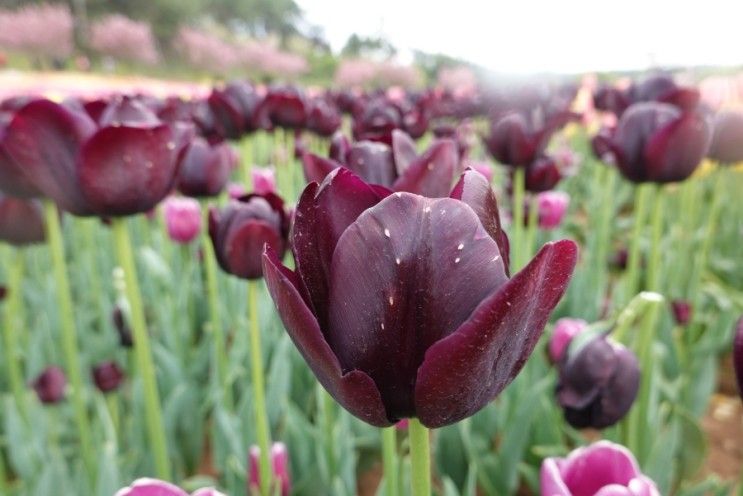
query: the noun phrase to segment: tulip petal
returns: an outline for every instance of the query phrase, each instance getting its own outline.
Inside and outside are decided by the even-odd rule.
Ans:
[[[640,476],[640,470],[632,454],[623,446],[604,441],[600,441],[590,446],[574,451],[564,462],[561,468],[562,479],[573,494],[596,494],[601,488],[612,484],[616,484],[627,487],[632,479]]]
[[[502,230],[496,197],[486,178],[477,171],[468,169],[461,175],[459,180],[451,192],[450,197],[467,203],[476,213],[485,229],[498,245],[504,264],[506,275],[510,275],[509,268],[509,242],[506,232]]]
[[[543,461],[540,471],[540,494],[547,496],[573,496],[573,495],[562,479],[558,463],[562,463],[562,460],[552,458],[548,458]]]
[[[141,478],[133,482],[130,487],[123,488],[117,492],[115,496],[189,496],[186,492],[171,483],[159,480],[147,478]]]
[[[458,154],[455,141],[447,139],[442,139],[433,144],[423,155],[413,161],[393,184],[393,190],[410,192],[432,198],[448,196],[458,163]]]
[[[322,385],[341,405],[354,415],[377,427],[386,427],[394,424],[388,418],[379,392],[373,380],[362,371],[352,370],[344,373],[337,358],[326,341],[315,317],[305,303],[299,293],[296,274],[281,264],[273,251],[269,247],[263,255],[263,271],[267,287],[275,303],[288,334]]]
[[[646,143],[643,151],[647,165],[646,179],[663,182],[674,182],[683,180],[689,177],[697,167],[708,150],[711,138],[710,128],[704,118],[696,114],[684,114],[679,118],[667,124],[655,133]]]
[[[146,212],[158,204],[173,187],[178,167],[177,156],[178,152],[174,134],[168,124],[151,128],[144,128],[123,126],[102,128],[91,137],[81,149],[80,163],[78,171],[80,186],[85,198],[95,212],[102,216],[123,216]]]
[[[416,412],[422,423],[432,428],[453,423],[474,414],[505,388],[518,373],[532,352],[552,311],[559,301],[566,289],[577,259],[577,247],[573,241],[564,240],[545,245],[531,262],[504,286],[481,302],[471,315],[453,334],[431,346],[427,352],[423,363],[418,370],[415,392]]]
[[[393,161],[392,154],[390,147],[384,144],[370,141],[361,141],[353,144],[347,155],[347,162],[346,167],[358,175],[368,183],[377,184],[389,187],[393,184],[397,175]]]
[[[403,131],[396,129],[392,131],[392,149],[393,157],[398,176],[402,175],[408,167],[418,156],[415,143],[409,135]]]
[[[76,175],[76,159],[80,146],[95,131],[95,124],[86,114],[76,113],[63,106],[47,100],[35,100],[18,110],[6,129],[3,144],[5,151],[19,167],[30,182],[64,209],[76,215],[88,215],[92,213],[81,194]]]
[[[43,242],[45,238],[45,226],[43,214],[40,204],[36,201],[4,196],[0,193],[0,240],[19,246]]]
[[[480,301],[507,281],[497,244],[487,234],[472,209],[462,202],[448,198],[430,199],[406,193],[395,193],[361,215],[342,235],[333,254],[330,276],[329,325],[325,336],[345,369],[360,369],[369,374],[378,386],[391,420],[414,415],[413,392],[416,372],[429,346],[455,331],[468,317]]]
[[[301,279],[302,291],[322,327],[326,328],[328,301],[328,282],[332,257],[338,240],[349,225],[353,223],[362,212],[380,202],[386,194],[368,185],[348,169],[340,168],[330,173],[320,185],[310,184],[301,195],[295,214],[292,243],[298,273]]]
[[[308,152],[302,153],[302,162],[305,179],[309,183],[314,182],[321,183],[327,175],[334,170],[340,167],[342,165],[334,160],[322,157]]]

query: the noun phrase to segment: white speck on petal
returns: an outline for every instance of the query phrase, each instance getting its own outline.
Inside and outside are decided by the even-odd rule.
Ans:
[[[391,234],[389,230],[389,229],[385,228],[384,231],[384,235],[388,238],[392,237],[391,236]]]
[[[500,257],[501,256],[497,255],[490,261],[497,261]]]
[[[395,259],[396,264],[399,265],[401,264],[401,260],[399,257]]]
[[[384,330],[385,328],[384,323],[381,323],[381,329]]]
[[[457,263],[459,263],[461,260],[461,258],[457,257],[454,262]]]
[[[389,298],[389,302],[390,306],[394,306],[394,299],[391,295]]]
[[[464,247],[464,244],[462,243],[460,243],[457,248],[457,249],[461,251]]]
[[[430,213],[431,209],[430,206],[426,206],[424,209],[425,214],[426,213]]]
[[[396,192],[395,194],[397,198],[401,198],[402,197],[402,193],[400,192]]]
[[[174,150],[176,147],[175,143],[173,142],[168,142],[166,146],[169,150]]]

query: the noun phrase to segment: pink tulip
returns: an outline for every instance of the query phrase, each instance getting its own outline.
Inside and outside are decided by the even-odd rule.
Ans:
[[[557,227],[561,224],[569,204],[570,198],[567,193],[559,191],[548,191],[537,194],[538,210],[538,217],[539,227],[546,230],[553,229]]]
[[[546,458],[542,464],[540,476],[541,496],[661,496],[653,481],[641,473],[636,460],[630,451],[620,445],[607,441],[600,441],[587,447],[578,448],[569,454],[567,458]]]
[[[581,319],[565,318],[561,318],[555,323],[548,347],[549,358],[553,363],[557,363],[561,360],[573,338],[585,330],[587,326],[587,322]]]
[[[273,444],[270,455],[273,472],[273,476],[280,486],[281,490],[281,496],[289,496],[291,489],[291,480],[289,472],[289,459],[285,443],[278,442]],[[260,487],[260,479],[259,464],[260,450],[258,446],[252,445],[249,451],[249,486],[256,489]]]
[[[181,197],[170,197],[164,201],[164,217],[169,237],[174,241],[181,244],[185,244],[194,240],[200,233],[202,221],[202,216],[199,202],[191,198]]]
[[[232,199],[238,199],[243,196],[247,195],[247,190],[243,184],[234,182],[232,182],[227,185],[227,190],[228,196]]]
[[[120,489],[114,496],[189,496],[187,492],[172,484],[164,481],[147,478],[136,479],[129,487]],[[191,496],[226,496],[213,488],[202,488],[191,494]]]
[[[251,172],[254,192],[262,195],[270,193],[277,193],[276,185],[275,170],[273,167],[267,167],[263,168],[259,167],[254,167]]]

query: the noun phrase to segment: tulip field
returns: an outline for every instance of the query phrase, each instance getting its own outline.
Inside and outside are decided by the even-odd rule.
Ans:
[[[121,88],[84,95],[70,91],[28,94],[21,86],[0,103],[0,496],[375,495],[693,496],[743,494],[743,438],[735,378],[743,380],[743,118],[734,99],[710,103],[696,85],[664,73],[639,75],[627,84],[582,80],[478,85],[475,90],[318,87],[256,83],[241,79],[215,84],[188,97]],[[727,397],[729,438],[712,439],[709,425],[727,417],[712,405]]]

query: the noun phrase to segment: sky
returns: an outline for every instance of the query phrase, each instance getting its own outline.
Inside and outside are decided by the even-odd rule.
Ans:
[[[743,65],[743,0],[617,0],[613,1],[597,0],[478,0],[298,0],[307,20],[324,28],[325,36],[335,51],[340,50],[350,34],[384,36],[401,51],[402,62],[410,61],[413,49],[446,54],[465,59],[497,72],[523,74],[544,72],[561,73],[638,69],[673,66],[712,65]]]

